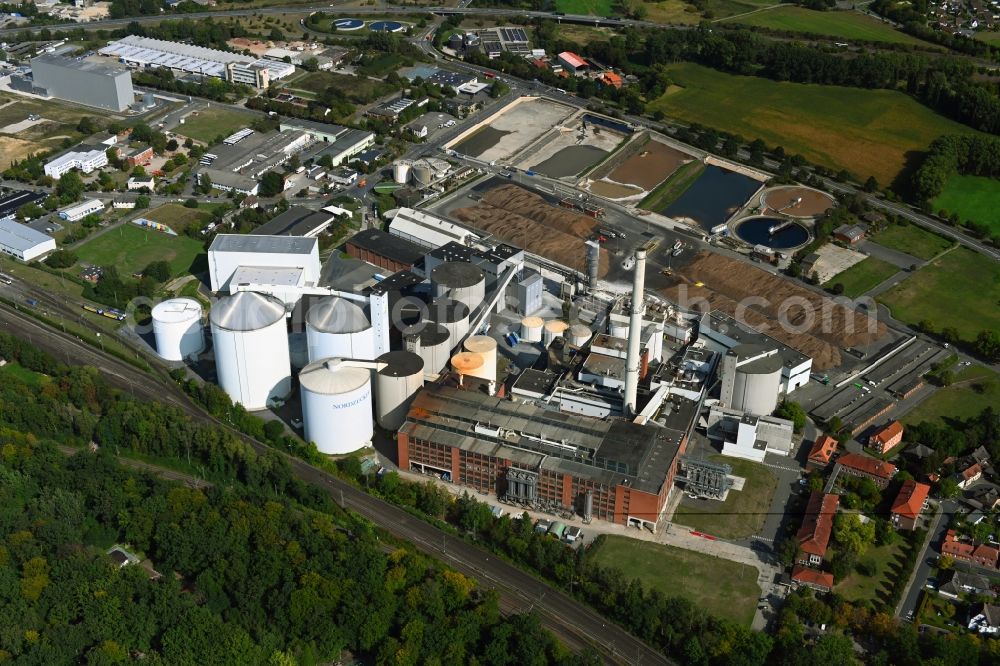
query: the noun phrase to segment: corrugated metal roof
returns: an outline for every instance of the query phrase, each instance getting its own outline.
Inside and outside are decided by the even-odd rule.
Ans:
[[[277,236],[228,234],[218,234],[209,248],[209,252],[237,252],[260,253],[289,254],[311,254],[318,246],[318,240],[314,238],[308,238]]]

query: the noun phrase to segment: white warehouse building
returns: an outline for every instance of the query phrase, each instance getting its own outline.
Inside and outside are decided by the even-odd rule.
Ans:
[[[105,150],[99,149],[68,152],[46,163],[44,169],[44,174],[56,180],[60,179],[63,174],[74,169],[78,169],[84,173],[89,173],[108,164],[108,159]]]
[[[253,235],[219,234],[213,241],[208,251],[211,291],[233,293],[242,290],[252,290],[253,286],[268,285],[270,294],[280,290],[273,287],[287,286],[289,292],[285,300],[286,304],[297,302],[300,296],[297,287],[316,287],[321,271],[317,238]]]
[[[56,249],[55,239],[43,233],[37,231],[8,217],[9,218],[0,218],[0,252],[26,262],[31,261],[43,255]]]
[[[85,199],[82,201],[71,205],[59,211],[58,215],[60,219],[70,222],[78,221],[89,215],[100,212],[104,210],[104,203],[95,199]]]
[[[430,249],[435,249],[451,242],[456,242],[462,245],[470,245],[479,240],[479,236],[458,225],[425,212],[408,208],[400,208],[393,219],[389,226],[389,233]]]

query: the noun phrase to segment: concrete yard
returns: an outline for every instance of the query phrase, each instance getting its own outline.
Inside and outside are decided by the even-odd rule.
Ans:
[[[448,146],[460,153],[467,154],[487,162],[510,159],[545,133],[561,123],[573,112],[571,108],[548,100],[532,98],[522,98],[473,127]]]
[[[558,178],[577,175],[597,164],[618,148],[626,139],[625,135],[591,124],[585,124],[580,116],[572,119],[559,126],[554,127],[548,136],[543,137],[529,152],[521,156],[516,166],[523,169],[532,169],[549,176]]]
[[[817,276],[819,283],[824,283],[830,280],[835,276],[866,259],[868,255],[829,243],[819,248],[816,253],[820,257],[814,264],[812,270]]]

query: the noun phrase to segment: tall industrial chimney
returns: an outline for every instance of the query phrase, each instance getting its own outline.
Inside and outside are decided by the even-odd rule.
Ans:
[[[627,418],[636,415],[637,391],[641,368],[640,347],[641,339],[642,317],[644,310],[644,281],[646,254],[646,249],[637,249],[635,253],[634,278],[633,282],[626,362],[625,367],[625,382],[623,410]]]

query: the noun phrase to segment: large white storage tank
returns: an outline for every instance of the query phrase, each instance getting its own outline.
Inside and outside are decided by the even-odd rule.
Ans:
[[[393,164],[393,174],[395,182],[401,184],[405,184],[409,181],[411,165],[408,162],[400,161]]]
[[[521,326],[521,339],[526,342],[542,342],[542,332],[544,324],[544,320],[540,317],[534,316],[527,316],[522,319]]]
[[[481,356],[483,361],[480,367],[472,369],[468,374],[484,379],[495,382],[497,378],[497,344],[495,340],[489,336],[478,335],[471,336],[465,341],[464,346],[465,351]]]
[[[181,361],[204,350],[205,345],[202,324],[202,307],[197,301],[187,298],[175,298],[158,303],[152,310],[153,330],[157,352],[164,360]]]
[[[434,179],[434,170],[432,166],[426,162],[419,162],[412,165],[412,177],[416,185],[422,187],[430,185]]]
[[[592,333],[589,327],[581,323],[577,323],[570,326],[565,336],[570,344],[577,346],[583,346],[590,340]]]
[[[357,450],[369,444],[374,434],[372,412],[371,369],[353,367],[341,359],[327,358],[310,363],[299,374],[305,440],[314,442],[322,454],[342,454]]]
[[[434,296],[439,297],[447,297],[465,304],[470,310],[474,310],[482,304],[485,299],[485,276],[482,269],[468,262],[454,261],[446,261],[433,268],[430,278],[434,288]]]
[[[420,355],[425,364],[425,373],[431,375],[439,374],[448,362],[450,355],[450,333],[444,325],[433,322],[423,322],[403,329],[402,336],[406,350]]]
[[[291,389],[291,376],[288,338],[285,321],[285,307],[279,299],[252,292],[240,292],[219,299],[211,309],[210,318],[219,384],[233,400],[249,410],[266,409],[270,399],[287,397]]]
[[[543,331],[543,342],[546,347],[549,346],[556,337],[562,336],[569,326],[566,322],[557,319],[555,320],[551,320],[545,323]]]
[[[310,361],[331,357],[370,360],[374,358],[375,341],[374,331],[362,308],[353,302],[337,297],[329,296],[320,299],[310,307],[306,317],[306,330]]]
[[[442,324],[450,332],[449,344],[454,348],[469,331],[469,307],[463,303],[449,298],[439,298],[433,300],[429,307],[428,317],[431,321]]]
[[[418,390],[423,386],[424,368],[424,361],[419,355],[406,351],[390,351],[379,356],[375,361],[388,364],[376,373],[376,410],[378,423],[382,428],[392,431],[398,430],[404,422],[411,403]]]

